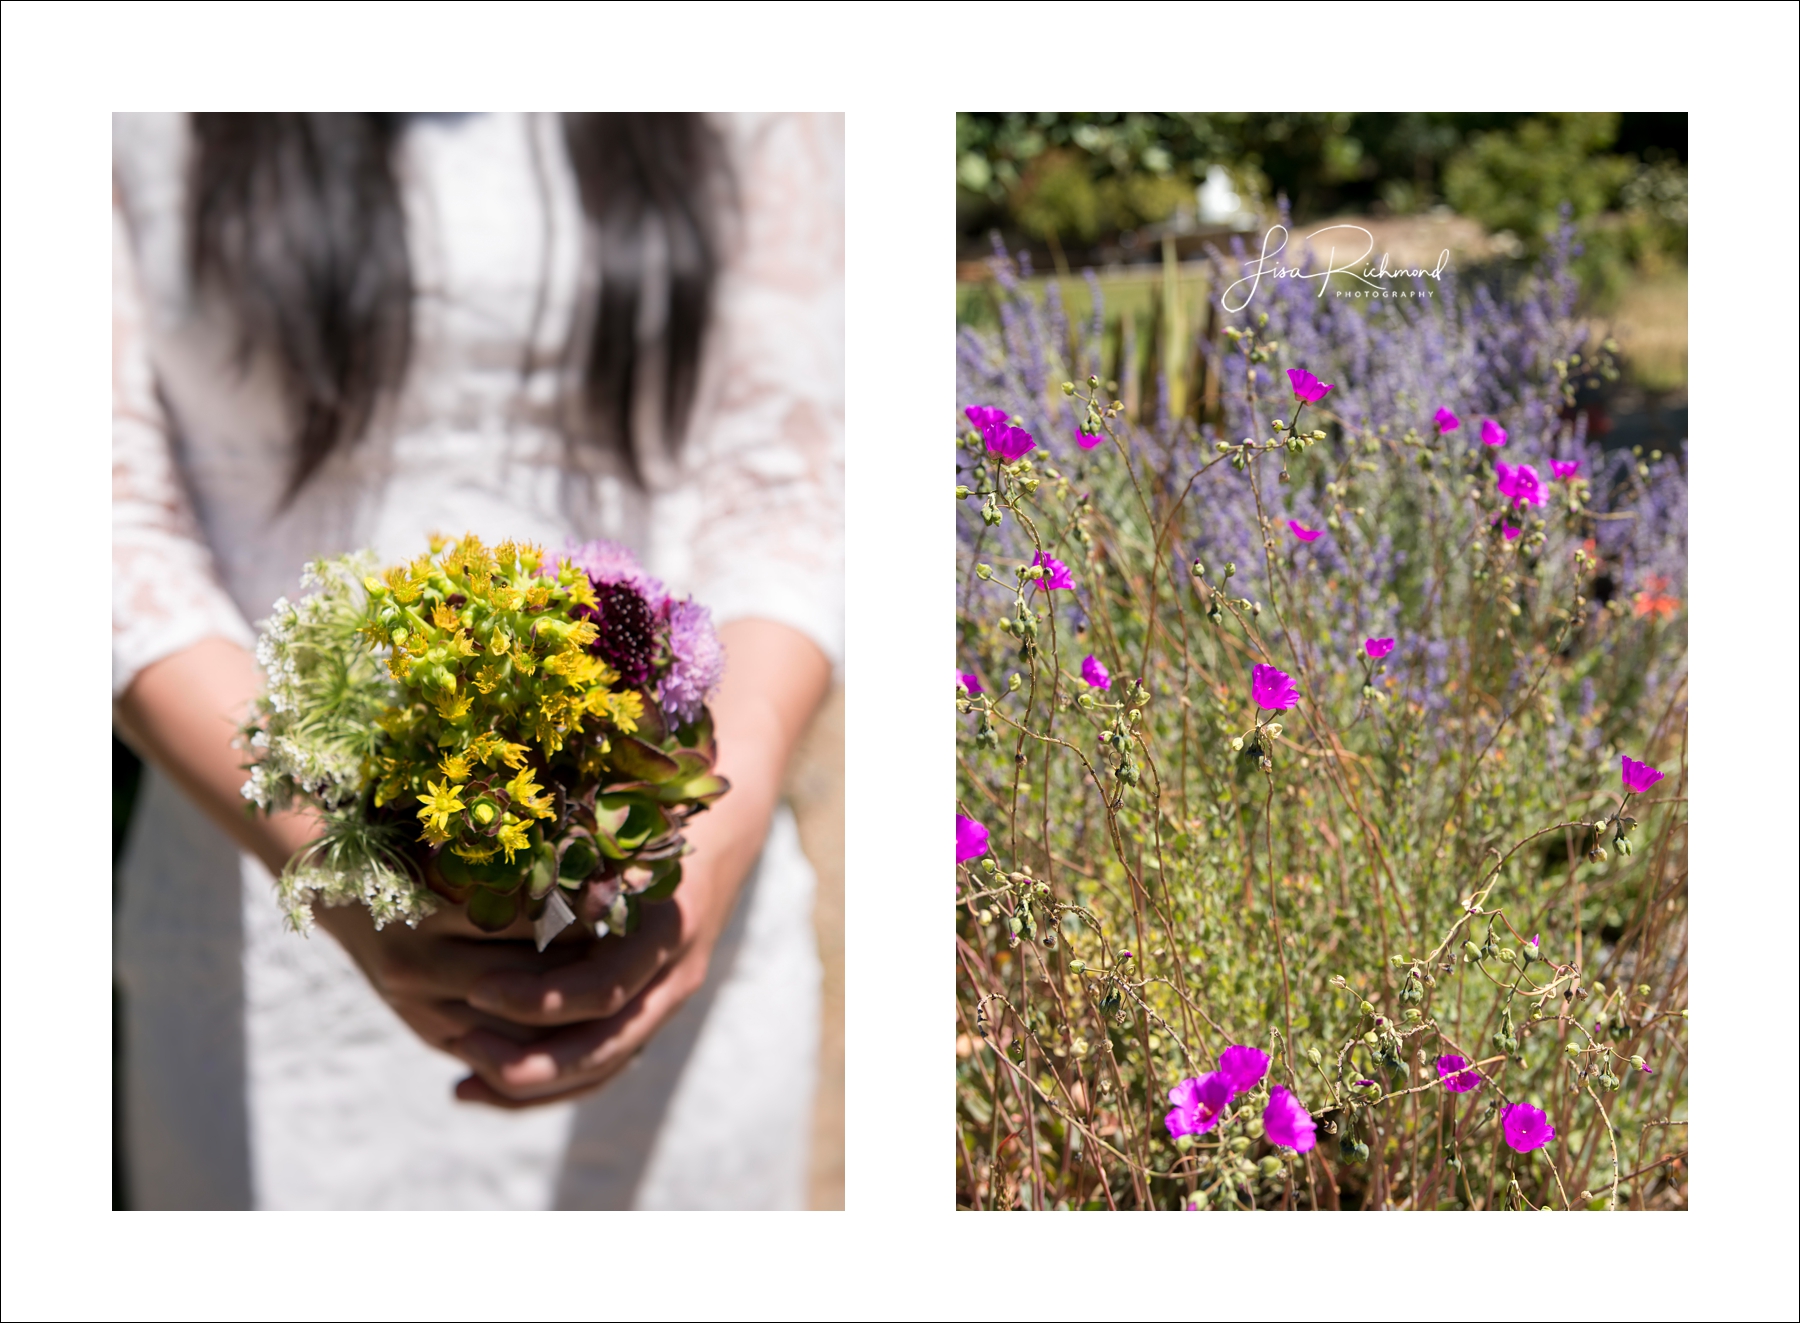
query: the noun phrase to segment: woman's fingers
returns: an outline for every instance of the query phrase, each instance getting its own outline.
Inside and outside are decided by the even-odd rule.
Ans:
[[[603,940],[581,949],[578,958],[545,970],[542,960],[523,967],[498,968],[482,976],[470,985],[467,995],[471,1005],[520,1024],[542,1026],[570,1025],[617,1016],[683,949],[686,937],[682,914],[676,904],[654,904],[643,907],[639,929],[626,938]]]
[[[471,1066],[483,1088],[459,1086],[458,1095],[472,1101],[494,1101],[486,1093],[493,1093],[511,1105],[559,1101],[598,1086],[627,1063],[704,980],[705,958],[692,953],[665,969],[664,973],[612,1017],[553,1030],[529,1043],[513,1042],[485,1028],[471,1031],[454,1045],[453,1052]]]

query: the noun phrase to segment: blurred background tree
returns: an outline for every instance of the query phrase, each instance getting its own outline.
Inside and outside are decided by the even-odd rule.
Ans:
[[[987,255],[995,231],[1011,246],[1044,246],[1058,265],[1156,258],[1155,247],[1136,242],[1146,227],[1177,233],[1254,228],[1270,218],[1283,198],[1298,224],[1346,214],[1411,215],[1445,207],[1477,221],[1519,257],[1535,258],[1568,205],[1586,249],[1580,268],[1590,294],[1605,302],[1634,274],[1654,276],[1686,264],[1686,115],[1678,113],[1605,114],[1439,113],[1102,113],[962,113],[957,120],[959,252],[968,259]]]

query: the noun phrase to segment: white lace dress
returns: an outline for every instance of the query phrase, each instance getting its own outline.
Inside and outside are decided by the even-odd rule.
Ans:
[[[555,365],[570,327],[580,267],[580,203],[554,118],[511,115],[415,117],[396,154],[415,283],[414,354],[405,389],[362,443],[335,454],[287,509],[277,508],[289,462],[278,393],[267,365],[235,369],[231,334],[195,299],[187,277],[184,190],[190,143],[184,116],[133,115],[114,118],[114,691],[120,694],[143,667],[211,635],[246,643],[276,597],[295,594],[304,560],[368,545],[387,561],[412,557],[433,530],[562,545],[568,537],[610,536],[634,547],[652,573],[714,607],[716,619],[767,617],[804,631],[836,662],[842,654],[843,129],[841,117],[721,117],[739,201],[695,418],[679,471],[654,472],[649,496],[607,471],[573,472],[554,424]],[[812,877],[787,810],[781,810],[714,961],[709,982],[621,1077],[589,1100],[512,1114],[453,1100],[462,1064],[423,1045],[383,1004],[332,939],[285,932],[269,876],[152,770],[127,840],[114,952],[126,998],[127,1140],[133,1201],[143,1208],[751,1208],[803,1206],[818,1026],[819,971],[811,925]]]

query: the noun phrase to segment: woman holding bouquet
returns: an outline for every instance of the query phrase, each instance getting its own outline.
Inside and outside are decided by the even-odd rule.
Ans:
[[[818,1014],[809,870],[778,792],[787,758],[841,654],[842,120],[799,117],[154,115],[114,119],[114,674],[116,723],[150,763],[126,852],[115,948],[127,1006],[127,1129],[133,1199],[140,1207],[788,1207],[802,1205]],[[246,816],[237,729],[262,686],[250,625],[297,588],[303,562],[368,546],[386,563],[411,558],[433,532],[563,547],[602,536],[630,546],[651,574],[713,608],[728,666],[711,704],[728,795],[690,823],[684,881],[630,936],[559,941],[541,956],[528,940],[490,938],[454,911],[377,931],[361,907],[322,908],[310,941],[285,931],[270,879],[317,828],[307,815]]]

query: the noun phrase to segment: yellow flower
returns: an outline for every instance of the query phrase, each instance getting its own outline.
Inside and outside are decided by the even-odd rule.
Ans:
[[[445,692],[435,701],[438,714],[444,721],[456,721],[468,714],[473,702],[473,695],[465,691],[459,696],[452,692]]]
[[[479,646],[467,632],[459,632],[454,636],[453,645],[458,654],[464,657],[472,657],[478,655]]]
[[[492,634],[489,644],[489,652],[496,657],[504,657],[511,646],[511,641],[503,630],[497,629]]]
[[[453,631],[459,627],[458,615],[455,609],[445,603],[441,602],[433,607],[431,622],[440,630]]]
[[[539,579],[525,594],[525,604],[532,609],[540,609],[549,605],[552,589],[551,585]]]
[[[482,695],[490,694],[498,686],[500,679],[500,673],[498,668],[492,665],[483,665],[477,669],[472,678],[472,682]]]
[[[572,577],[573,581],[565,585],[571,604],[597,608],[597,601],[591,581],[584,572],[576,569]]]
[[[525,646],[519,646],[514,651],[512,657],[513,664],[520,673],[527,676],[533,674],[537,667],[537,660]]]
[[[432,532],[428,538],[432,556],[440,553],[450,542],[449,537],[437,532]]]
[[[497,834],[498,845],[505,851],[507,862],[512,863],[515,852],[530,849],[530,841],[525,825],[513,820],[510,813]]]
[[[465,806],[456,789],[448,779],[437,783],[427,783],[430,794],[416,796],[425,807],[418,812],[417,816],[428,823],[429,827],[440,832],[448,832],[448,820],[451,814],[461,811]]]
[[[613,722],[622,733],[631,734],[637,730],[638,719],[643,716],[643,705],[641,696],[636,691],[617,691],[608,693],[607,701]]]
[[[550,818],[555,816],[554,799],[534,782],[535,769],[527,765],[506,785],[506,790],[516,804],[539,818]]]
[[[446,755],[440,762],[439,766],[449,780],[453,782],[458,782],[466,780],[470,773],[470,764],[467,755]]]

